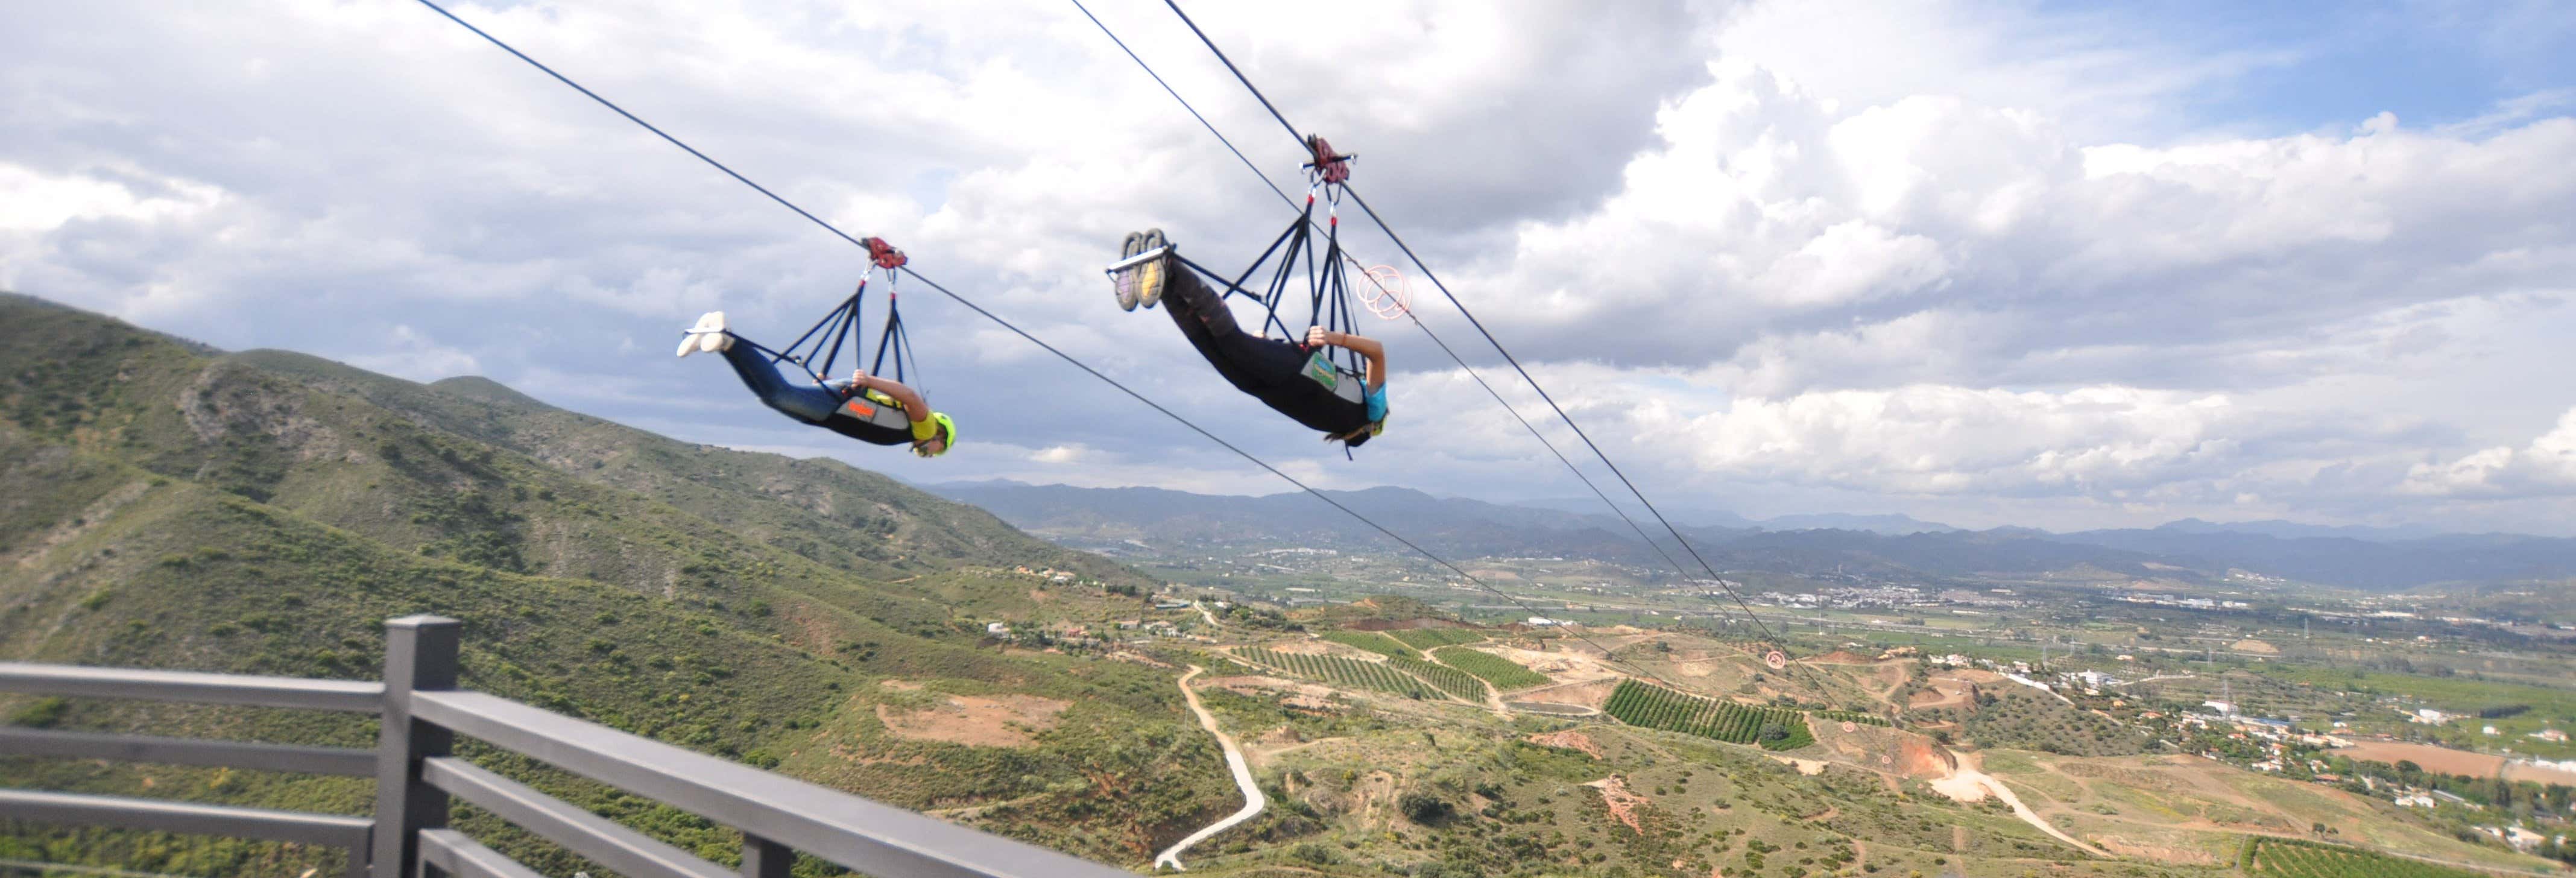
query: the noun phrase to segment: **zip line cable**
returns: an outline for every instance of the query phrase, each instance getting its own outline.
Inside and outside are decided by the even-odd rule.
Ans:
[[[1210,133],[1214,136],[1272,191],[1294,210],[1296,202],[1210,122],[1144,61],[1079,0],[1072,0],[1074,6],[1185,109]]]
[[[1539,613],[1525,603],[1230,442],[961,295],[906,266],[897,269],[991,321],[1272,474],[1535,617]],[[847,242],[865,249],[863,242],[615,104],[444,9],[432,0],[417,1],[444,17],[719,170]],[[1627,664],[1606,647],[1579,632],[1574,634],[1602,653],[1605,660]],[[1680,687],[1639,666],[1630,668],[1667,686]]]
[[[1767,641],[1781,643],[1737,591],[1714,568],[1571,417],[1515,357],[1448,288],[1356,190],[1345,184],[1344,189],[1371,219],[1442,294],[1537,393],[1669,533],[1755,624]],[[1306,139],[1193,20],[1174,0],[1164,0],[1166,6],[1182,21],[1288,133],[1302,145]]]
[[[1435,332],[1407,307],[1402,310],[1407,319],[1447,355],[1608,507],[1632,528],[1648,547],[1687,577],[1687,570],[1675,559],[1560,450]],[[1296,202],[1188,101],[1079,0],[1071,0],[1072,4],[1246,167],[1294,211]],[[1390,292],[1379,279],[1364,270],[1361,274],[1384,293]]]

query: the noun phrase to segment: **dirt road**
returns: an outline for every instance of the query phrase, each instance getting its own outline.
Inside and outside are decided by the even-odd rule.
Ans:
[[[2018,818],[2069,845],[2105,859],[2118,859],[2104,850],[2076,839],[2052,825],[2024,804],[2007,785],[1975,768],[1964,764],[1952,776],[1930,782],[1934,789],[1958,801],[1976,801],[1989,794],[2001,799]]]
[[[1233,778],[1245,798],[1245,805],[1232,815],[1193,833],[1157,855],[1153,864],[1158,867],[1167,864],[1177,871],[1187,871],[1178,857],[1190,847],[1260,814],[1266,808],[1267,798],[1258,787],[1240,749],[1230,737],[1221,732],[1214,716],[1208,712],[1189,685],[1190,680],[1203,673],[1203,668],[1192,664],[1178,682],[1189,706],[1205,729],[1220,743]]]

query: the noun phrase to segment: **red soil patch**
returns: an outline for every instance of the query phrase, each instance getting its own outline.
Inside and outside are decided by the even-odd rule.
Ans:
[[[2426,770],[2445,774],[2490,777],[2502,769],[2506,761],[2503,757],[2457,750],[2430,745],[2387,741],[2359,741],[2352,747],[2334,751],[2352,758],[2393,764],[2400,760],[2412,761]]]
[[[1579,731],[1568,730],[1546,734],[1534,734],[1523,739],[1542,746],[1581,751],[1598,760],[1603,758],[1603,754],[1597,744],[1585,734]]]
[[[1918,736],[1909,735],[1904,737],[1895,759],[1898,769],[1908,775],[1918,777],[1945,776],[1956,771],[1957,759],[1950,751]]]
[[[1879,660],[1873,657],[1865,656],[1845,650],[1837,650],[1803,659],[1803,661],[1810,664],[1859,665],[1876,664]]]
[[[1974,684],[1953,680],[1935,679],[1930,681],[1931,691],[1914,693],[1908,699],[1908,709],[1939,709],[1972,705],[1977,688]]]
[[[1612,817],[1628,826],[1641,836],[1645,834],[1636,811],[1640,806],[1650,804],[1651,800],[1628,790],[1620,776],[1613,775],[1603,780],[1585,784],[1600,790]]]
[[[916,740],[933,740],[972,746],[1019,747],[1033,743],[1036,734],[1054,728],[1058,715],[1070,706],[1070,702],[1025,695],[1009,695],[997,697],[949,696],[943,703],[926,709],[896,713],[880,703],[875,710],[879,719],[895,737]]]

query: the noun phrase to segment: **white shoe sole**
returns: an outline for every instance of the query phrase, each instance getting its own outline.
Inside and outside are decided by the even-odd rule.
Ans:
[[[727,333],[727,322],[723,311],[714,311],[702,315],[695,325],[684,331],[684,337],[677,350],[676,356],[684,357],[697,352],[712,353],[729,349],[731,338]]]

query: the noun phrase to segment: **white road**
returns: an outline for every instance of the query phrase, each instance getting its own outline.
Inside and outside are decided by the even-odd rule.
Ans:
[[[1257,816],[1267,807],[1266,796],[1258,787],[1244,757],[1235,742],[1221,731],[1215,718],[1203,705],[1189,685],[1189,681],[1205,671],[1193,664],[1178,682],[1191,710],[1196,714],[1203,727],[1219,741],[1234,779],[1246,800],[1244,806],[1233,814],[1193,833],[1159,854],[1154,861],[1155,866],[1169,865],[1177,871],[1187,871],[1178,857],[1196,844]]]

